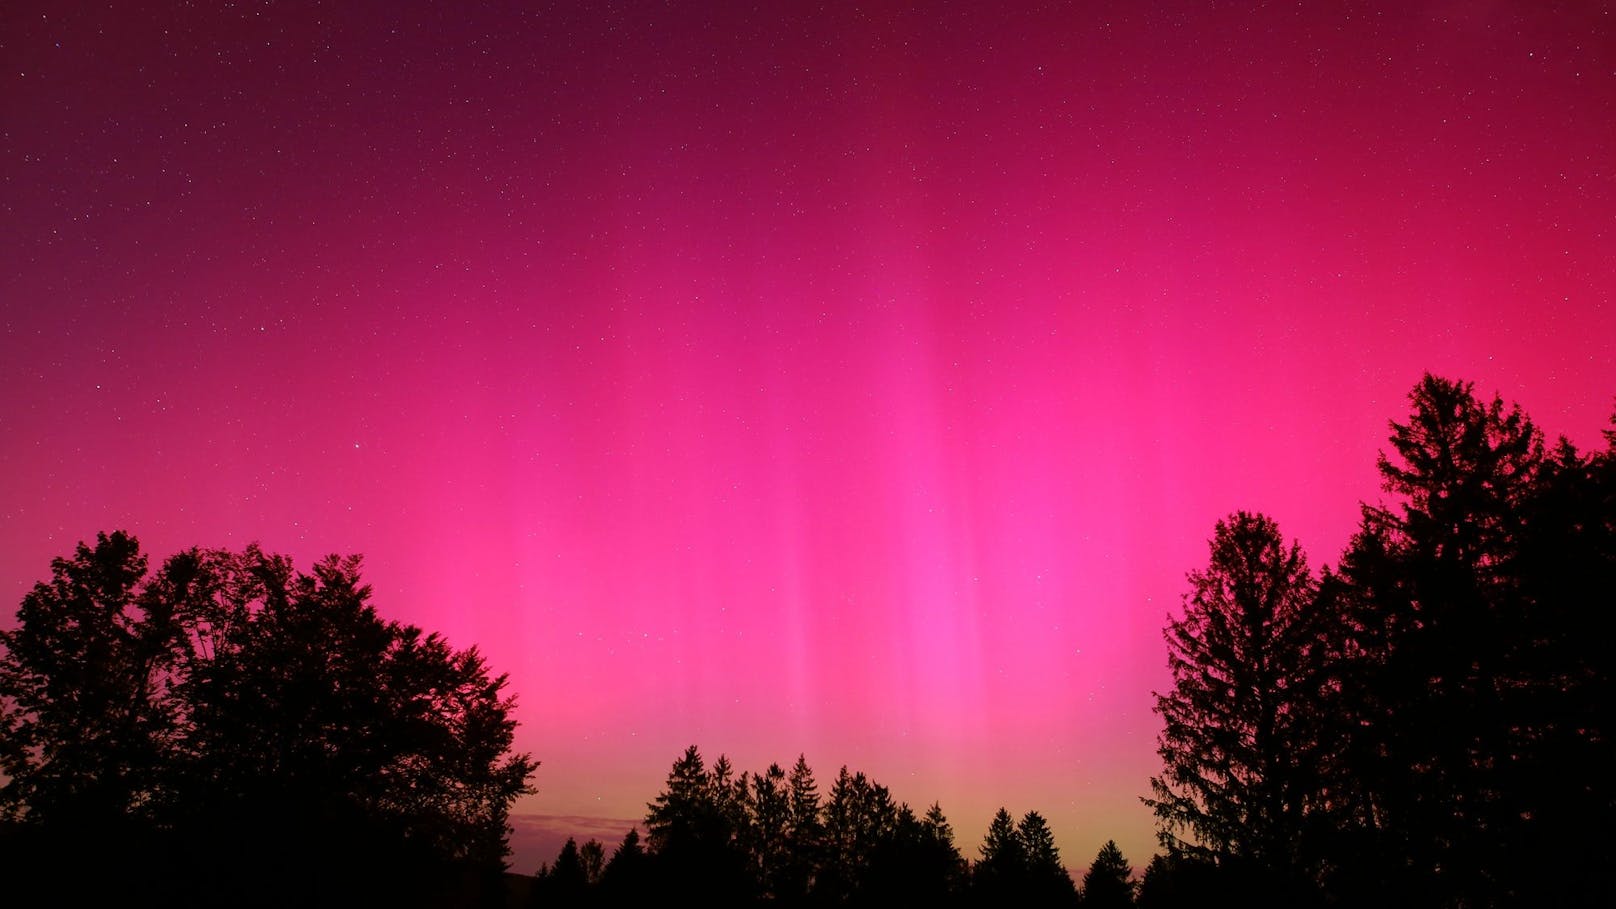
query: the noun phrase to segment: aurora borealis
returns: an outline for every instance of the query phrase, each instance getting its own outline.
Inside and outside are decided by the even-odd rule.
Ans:
[[[845,762],[918,806],[939,800],[969,856],[998,806],[1047,815],[1069,866],[1080,867],[1110,838],[1140,867],[1154,847],[1145,780],[1158,769],[1151,692],[1167,683],[1162,627],[1218,518],[1238,508],[1266,511],[1321,564],[1332,563],[1376,490],[1375,455],[1425,370],[1516,400],[1548,433],[1599,446],[1616,390],[1616,21],[1598,3],[1094,4],[566,4],[294,3],[65,5],[22,1],[0,10],[0,623],[55,557],[100,530],[127,529],[158,559],[184,547],[261,545],[307,564],[327,552],[362,552],[380,611],[478,646],[519,696],[519,744],[543,764],[519,810],[514,869],[529,872],[568,833],[620,838],[688,743],[752,771],[805,754],[824,785]]]

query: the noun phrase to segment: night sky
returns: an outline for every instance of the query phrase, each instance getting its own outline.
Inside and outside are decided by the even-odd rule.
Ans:
[[[70,4],[13,0],[0,10],[0,623],[55,557],[100,530],[129,529],[157,559],[192,545],[238,549],[254,540],[307,566],[326,552],[362,552],[381,612],[479,646],[519,696],[519,744],[543,764],[518,808],[515,870],[532,871],[569,832],[617,842],[689,743],[753,771],[806,754],[825,789],[844,762],[920,807],[939,800],[971,857],[996,808],[1044,813],[1073,868],[1113,837],[1138,869],[1155,849],[1146,780],[1157,768],[1152,692],[1170,684],[1161,630],[1219,517],[1239,508],[1265,511],[1321,565],[1334,562],[1365,501],[1380,501],[1374,458],[1425,370],[1519,402],[1546,431],[1598,446],[1616,394],[1616,20],[1603,2],[983,4],[448,4],[406,3]]]

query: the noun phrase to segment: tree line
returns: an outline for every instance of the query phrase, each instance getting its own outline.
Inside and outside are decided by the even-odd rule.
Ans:
[[[937,803],[921,814],[893,799],[888,788],[844,766],[823,796],[805,757],[799,756],[789,773],[774,763],[761,773],[737,772],[724,755],[708,767],[694,745],[675,762],[645,817],[646,841],[632,828],[607,860],[601,842],[568,840],[553,863],[539,868],[532,889],[533,906],[609,906],[642,904],[653,897],[709,905],[848,906],[1082,906],[1100,909],[1132,905],[1131,869],[1113,842],[1102,849],[1079,890],[1063,865],[1050,826],[1036,810],[1016,820],[1002,807],[993,818],[975,861],[967,861],[955,844],[953,828]]]
[[[999,811],[972,860],[961,854],[939,805],[918,814],[873,780],[843,768],[823,795],[806,763],[740,774],[722,757],[709,768],[693,746],[675,764],[644,820],[608,857],[602,843],[570,844],[532,880],[532,898],[548,905],[631,904],[679,897],[711,905],[804,905],[1367,906],[1473,907],[1616,905],[1605,863],[1616,851],[1616,751],[1610,735],[1612,617],[1616,604],[1616,420],[1602,450],[1582,452],[1563,438],[1552,444],[1518,407],[1476,397],[1472,384],[1424,376],[1377,462],[1388,501],[1362,506],[1358,529],[1335,567],[1318,570],[1268,515],[1239,511],[1215,525],[1206,566],[1190,572],[1183,608],[1164,628],[1172,686],[1156,696],[1161,764],[1143,801],[1157,817],[1162,848],[1137,880],[1113,843],[1099,852],[1079,888],[1066,872],[1043,816]],[[134,536],[119,531],[78,546],[23,598],[14,628],[0,632],[0,882],[22,903],[192,906],[439,905],[504,900],[509,810],[538,765],[514,749],[513,699],[476,651],[378,615],[354,557],[327,557],[306,573],[259,549],[181,551],[152,571]]]
[[[1413,388],[1407,422],[1391,422],[1390,449],[1376,461],[1389,501],[1361,506],[1360,524],[1336,567],[1316,571],[1268,515],[1240,511],[1216,523],[1206,567],[1189,572],[1183,609],[1164,628],[1173,686],[1156,696],[1162,765],[1143,800],[1157,817],[1161,847],[1137,881],[1112,843],[1097,856],[1079,891],[1062,869],[1046,824],[1034,811],[1017,824],[1006,810],[995,817],[974,862],[961,857],[937,805],[920,818],[861,775],[842,771],[824,805],[815,801],[807,765],[737,776],[724,758],[706,771],[694,747],[680,759],[647,816],[648,847],[634,830],[606,864],[601,843],[570,844],[538,876],[535,898],[568,905],[615,899],[643,880],[654,892],[696,895],[710,903],[887,904],[1004,905],[1366,907],[1616,906],[1616,891],[1602,865],[1616,850],[1616,759],[1610,735],[1612,614],[1616,605],[1616,429],[1605,431],[1606,448],[1584,453],[1563,438],[1551,445],[1519,407],[1477,397],[1471,384],[1427,375]]]

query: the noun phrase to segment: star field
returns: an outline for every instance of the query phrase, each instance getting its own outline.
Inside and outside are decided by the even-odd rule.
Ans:
[[[1321,564],[1332,563],[1377,487],[1374,458],[1423,371],[1476,381],[1582,446],[1598,445],[1616,393],[1616,24],[1603,4],[1454,3],[1029,5],[586,4],[282,3],[72,5],[21,1],[0,11],[0,594],[13,605],[57,556],[101,529],[128,528],[158,558],[190,545],[241,547],[253,539],[306,565],[325,552],[362,552],[382,612],[478,645],[519,695],[519,745],[543,762],[523,811],[566,823],[521,822],[514,867],[528,872],[589,819],[636,819],[685,744],[753,770],[805,753],[824,782],[845,762],[919,805],[940,801],[970,855],[997,806],[1044,813],[1074,868],[1111,838],[1140,867],[1154,848],[1145,781],[1157,767],[1151,693],[1168,681],[1160,631],[1218,518],[1238,508],[1266,511]]]

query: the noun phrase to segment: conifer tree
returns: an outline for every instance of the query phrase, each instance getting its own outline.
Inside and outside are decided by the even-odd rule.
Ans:
[[[749,811],[751,822],[748,828],[747,849],[753,873],[759,883],[759,892],[766,897],[778,898],[782,887],[782,876],[789,861],[790,797],[784,770],[777,764],[771,764],[763,775],[751,774],[749,790]]]
[[[1328,791],[1326,741],[1317,704],[1330,682],[1333,623],[1319,606],[1316,584],[1298,545],[1286,545],[1275,523],[1265,516],[1241,512],[1216,524],[1207,569],[1190,572],[1183,616],[1170,621],[1165,632],[1174,687],[1156,698],[1165,725],[1158,742],[1164,772],[1150,781],[1154,797],[1145,800],[1159,818],[1164,845],[1190,855],[1248,863],[1286,879],[1298,871],[1306,845],[1303,840],[1312,812],[1325,810]]]
[[[1360,529],[1343,558],[1341,596],[1352,632],[1352,658],[1340,711],[1352,717],[1356,731],[1347,754],[1358,790],[1357,828],[1363,833],[1350,851],[1374,860],[1340,874],[1344,881],[1376,879],[1374,886],[1425,904],[1498,905],[1542,896],[1542,884],[1526,869],[1575,854],[1590,840],[1568,830],[1610,830],[1610,787],[1598,788],[1610,756],[1598,710],[1581,707],[1603,699],[1578,671],[1580,646],[1600,631],[1582,620],[1586,591],[1601,587],[1595,513],[1574,517],[1593,490],[1584,460],[1565,442],[1546,455],[1540,432],[1519,408],[1477,398],[1471,384],[1426,375],[1411,393],[1409,419],[1391,424],[1391,448],[1378,462],[1389,504],[1365,508]]]
[[[1070,876],[1062,863],[1051,831],[1045,819],[1035,811],[1029,811],[1018,824],[1016,832],[1024,859],[1024,881],[1022,889],[1031,905],[1044,906],[1068,905],[1075,902],[1076,891]]]
[[[641,843],[637,828],[630,828],[602,870],[601,881],[602,902],[606,905],[635,905],[649,894],[652,872],[649,859]]]
[[[994,816],[980,848],[980,858],[972,868],[971,889],[978,902],[990,904],[1018,901],[1024,899],[1023,885],[1028,865],[1024,844],[1016,829],[1015,822],[1007,810],[1001,807]]]
[[[1133,905],[1134,899],[1133,884],[1131,880],[1132,870],[1114,841],[1108,841],[1099,851],[1089,869],[1084,875],[1081,889],[1083,909],[1124,909]]]
[[[785,899],[802,900],[815,888],[824,854],[824,828],[821,816],[821,801],[813,772],[801,753],[788,778],[789,793],[787,839],[789,850],[779,883],[780,892]]]
[[[747,899],[753,886],[739,825],[746,823],[745,802],[730,762],[722,754],[709,773],[696,746],[691,745],[671,767],[665,788],[648,807],[646,820],[651,847],[659,868],[659,881],[678,897],[725,905]]]

